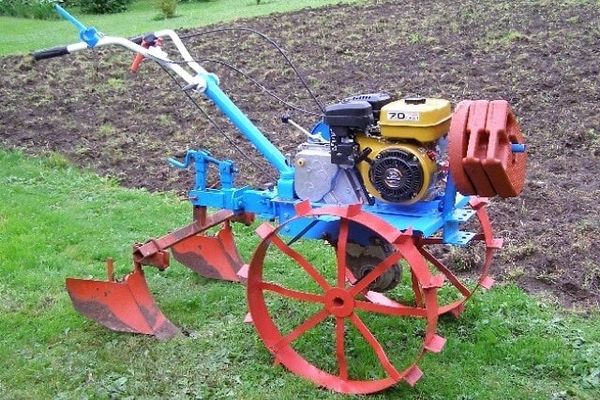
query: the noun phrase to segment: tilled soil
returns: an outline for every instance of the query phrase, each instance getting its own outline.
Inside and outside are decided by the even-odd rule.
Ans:
[[[324,105],[361,92],[388,91],[401,97],[412,94],[447,98],[456,103],[464,99],[507,99],[518,116],[529,145],[528,183],[522,195],[514,200],[495,201],[491,208],[498,236],[504,237],[506,245],[495,265],[496,275],[536,292],[550,293],[567,305],[579,308],[600,303],[600,252],[595,251],[595,238],[600,237],[600,177],[600,132],[598,67],[597,56],[600,46],[600,7],[596,1],[558,2],[525,0],[504,2],[452,1],[374,1],[358,6],[335,6],[224,24],[213,28],[249,27],[265,33],[281,45],[298,66]],[[29,57],[0,58],[0,133],[3,148],[22,148],[29,152],[60,152],[77,164],[115,178],[127,186],[183,192],[191,185],[190,175],[168,167],[166,157],[182,154],[188,148],[208,148],[216,157],[234,159],[242,169],[237,182],[261,186],[273,182],[274,172],[256,151],[218,115],[208,101],[198,100],[242,150],[238,152],[190,103],[159,66],[146,61],[137,77],[126,72],[132,57],[123,51],[101,49],[34,64]],[[282,98],[302,108],[318,113],[318,109],[279,54],[257,35],[233,31],[222,31],[186,39],[194,57],[205,60],[223,60],[236,66]],[[207,61],[203,65],[220,76],[223,88],[284,153],[292,153],[304,137],[279,121],[288,108],[267,96],[250,81],[218,63]],[[309,128],[319,117],[292,111],[293,119]],[[239,153],[250,155],[251,162]]]

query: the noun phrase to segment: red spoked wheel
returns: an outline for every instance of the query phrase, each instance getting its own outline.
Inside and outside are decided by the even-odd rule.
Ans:
[[[494,238],[490,220],[486,207],[489,201],[485,198],[473,197],[470,202],[471,210],[467,209],[463,212],[474,212],[479,225],[478,231],[468,244],[461,248],[453,245],[449,252],[449,246],[443,243],[442,238],[434,238],[420,239],[417,243],[417,248],[428,262],[432,269],[440,272],[446,279],[445,285],[439,290],[439,314],[451,313],[457,316],[464,311],[464,304],[479,287],[490,289],[494,282],[489,274],[489,270],[495,251],[502,247],[502,239]]]
[[[303,202],[297,209],[298,217],[276,228],[266,223],[256,230],[263,239],[255,252],[248,271],[248,304],[256,330],[269,351],[274,355],[276,360],[294,373],[319,385],[338,392],[350,394],[364,394],[383,390],[401,381],[414,385],[422,374],[417,364],[426,351],[439,352],[446,341],[436,334],[438,316],[437,291],[443,284],[444,276],[432,274],[414,242],[412,232],[401,232],[378,217],[363,211],[358,206],[311,208]],[[416,281],[422,295],[422,304],[414,306],[392,302],[385,304],[370,302],[367,297],[368,286],[397,262],[402,262]],[[347,266],[346,246],[349,242],[349,232],[361,229],[384,241],[389,251],[388,256],[353,285]],[[327,241],[336,243],[335,249],[324,241],[300,241],[292,248],[277,235],[298,220],[334,225],[336,239]]]

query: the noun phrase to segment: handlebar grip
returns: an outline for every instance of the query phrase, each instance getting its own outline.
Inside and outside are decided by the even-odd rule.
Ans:
[[[130,38],[129,39],[129,40],[141,46],[144,36],[142,35]]]
[[[69,52],[66,46],[60,46],[52,48],[42,50],[32,53],[34,60],[39,60],[57,57],[65,55],[70,53]]]

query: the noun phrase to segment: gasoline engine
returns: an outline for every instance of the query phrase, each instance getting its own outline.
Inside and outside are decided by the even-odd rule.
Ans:
[[[436,188],[447,172],[446,139],[451,117],[451,106],[447,100],[419,97],[395,100],[389,94],[380,93],[354,96],[326,108],[324,121],[330,128],[329,143],[308,142],[301,145],[295,159],[296,172],[294,189],[301,199],[334,204],[365,203],[373,204],[378,201],[400,205],[408,205],[438,196]]]
[[[325,109],[324,123],[329,127],[329,141],[309,139],[309,143],[301,144],[295,158],[295,189],[299,199],[336,204],[367,203],[371,205],[378,201],[385,203],[408,206],[417,202],[434,198],[443,192],[445,177],[447,173],[446,139],[451,117],[451,106],[447,100],[417,97],[397,100],[385,93],[352,96]],[[347,249],[347,264],[357,279],[364,277],[387,256],[389,250],[377,245],[363,246],[350,243]],[[393,289],[401,281],[401,266],[396,264],[369,286],[370,291],[385,292]]]

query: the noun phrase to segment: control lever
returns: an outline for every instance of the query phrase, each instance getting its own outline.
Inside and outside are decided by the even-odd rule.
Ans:
[[[148,34],[142,38],[141,42],[141,46],[147,49],[151,47],[160,47],[163,42],[162,38],[158,38],[153,34]],[[141,64],[146,57],[143,55],[138,53],[135,56],[130,69],[131,73],[137,73],[139,69]]]

